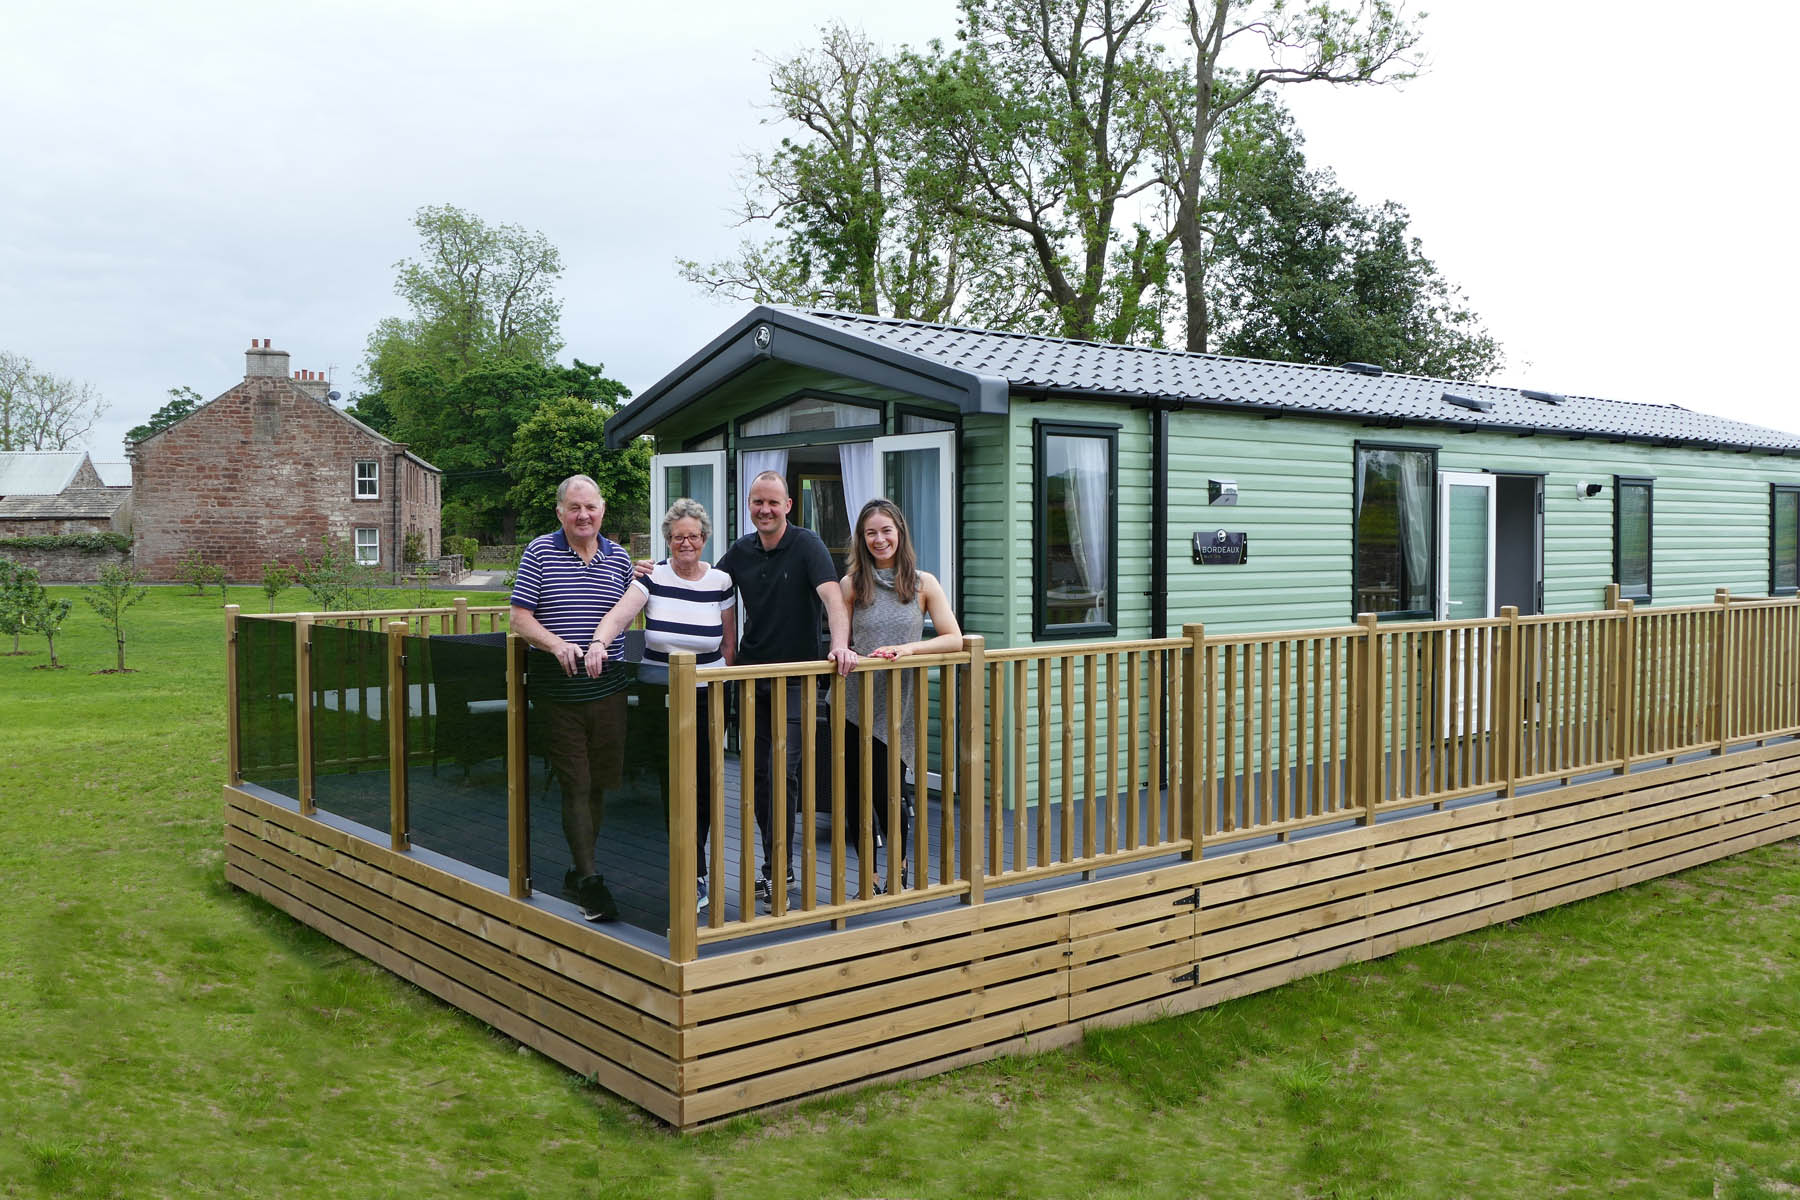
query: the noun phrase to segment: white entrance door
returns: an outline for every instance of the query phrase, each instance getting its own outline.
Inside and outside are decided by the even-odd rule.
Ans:
[[[683,497],[695,499],[704,506],[711,521],[712,534],[700,557],[706,562],[716,562],[726,543],[727,525],[725,482],[725,454],[722,450],[656,455],[652,458],[650,511],[652,558],[659,560],[668,555],[661,528],[663,515],[674,500]]]
[[[948,431],[887,436],[874,439],[874,448],[886,493],[904,512],[917,554],[919,568],[936,576],[954,603],[956,558],[956,462],[954,433]]]
[[[1439,569],[1437,615],[1439,620],[1467,620],[1482,619],[1494,616],[1495,476],[1478,473],[1439,472]]]
[[[1485,619],[1494,616],[1495,514],[1495,476],[1481,473],[1440,472],[1439,480],[1439,565],[1437,615],[1440,620],[1460,621]],[[1492,717],[1484,703],[1495,642],[1492,628],[1445,631],[1441,636],[1447,665],[1446,688],[1441,707],[1444,730],[1456,738],[1489,727]]]

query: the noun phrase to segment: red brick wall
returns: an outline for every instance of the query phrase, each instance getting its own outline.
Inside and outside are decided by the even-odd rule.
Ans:
[[[416,521],[435,540],[439,522],[437,501],[421,499],[415,512],[409,487],[398,505],[394,474],[396,445],[364,430],[326,403],[312,398],[285,378],[258,377],[245,380],[185,419],[135,447],[133,481],[135,562],[148,579],[174,579],[179,559],[197,548],[209,562],[221,563],[232,580],[257,580],[265,560],[295,561],[315,550],[326,533],[352,543],[357,526],[380,529],[381,567],[391,569],[400,557],[395,516]],[[355,499],[355,464],[359,459],[379,462],[379,498]]]

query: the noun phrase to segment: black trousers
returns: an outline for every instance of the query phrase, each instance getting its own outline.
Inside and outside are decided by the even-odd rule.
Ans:
[[[862,737],[857,725],[845,723],[845,745],[843,749],[846,827],[846,845],[853,851],[860,852],[861,813],[861,773]],[[873,828],[892,849],[893,841],[888,829],[890,791],[889,786],[890,752],[886,742],[874,737],[871,741],[872,806]],[[901,820],[899,854],[903,861],[909,858],[912,820],[911,787],[906,783],[903,772],[900,798]]]
[[[752,784],[753,808],[760,832],[763,851],[762,875],[773,877],[773,782],[775,766],[772,762],[774,741],[773,732],[773,696],[776,680],[755,680],[755,760]],[[802,721],[812,719],[813,714],[802,712],[801,686],[798,678],[786,681],[786,734],[785,761],[781,768],[785,771],[786,847],[789,874],[793,874],[795,826],[801,787]]]

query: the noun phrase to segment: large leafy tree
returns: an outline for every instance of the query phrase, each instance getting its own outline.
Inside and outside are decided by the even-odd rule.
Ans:
[[[377,384],[403,365],[420,365],[441,371],[467,369],[489,359],[504,357],[550,365],[561,346],[559,328],[561,303],[552,289],[563,268],[559,252],[542,234],[514,225],[490,225],[478,216],[449,205],[421,207],[413,220],[420,239],[420,256],[396,263],[395,291],[411,309],[408,317],[383,319],[369,338],[364,373]]]
[[[1220,209],[1214,153],[1223,126],[1237,110],[1278,87],[1307,83],[1347,85],[1392,82],[1408,78],[1419,64],[1412,56],[1420,34],[1388,0],[1353,0],[1345,5],[1323,0],[1308,5],[1281,0],[1179,0],[1179,17],[1186,33],[1185,62],[1169,70],[1147,97],[1161,123],[1162,182],[1171,208],[1170,231],[1178,244],[1185,346],[1197,352],[1209,349],[1211,327],[1205,278]]]
[[[83,441],[109,405],[90,384],[38,369],[28,357],[0,350],[0,451],[34,451],[70,449]]]
[[[823,29],[819,45],[785,60],[768,60],[771,119],[793,129],[773,151],[746,156],[739,223],[778,230],[771,239],[746,238],[734,257],[718,263],[678,262],[682,275],[713,294],[756,302],[780,302],[924,320],[991,319],[981,307],[985,298],[1006,292],[996,283],[1008,247],[980,224],[933,201],[944,148],[922,100],[917,59],[885,57],[862,35],[836,23]]]
[[[615,404],[627,393],[621,384],[577,358],[573,366],[558,366],[560,303],[551,289],[562,268],[559,253],[541,234],[510,225],[492,225],[451,205],[418,209],[414,222],[420,237],[419,257],[397,263],[396,292],[409,304],[410,316],[383,320],[370,337],[363,372],[369,388],[346,409],[351,415],[410,448],[445,472],[443,522],[447,531],[464,535],[514,537],[519,514],[510,497],[514,482],[507,465],[517,430],[547,403],[573,394],[591,403]]]
[[[650,443],[642,438],[616,451],[605,448],[604,423],[615,410],[615,405],[571,394],[543,405],[516,432],[508,466],[514,483],[509,495],[527,529],[544,530],[555,527],[555,489],[561,481],[575,474],[587,474],[595,480],[607,502],[606,533],[617,538],[648,528]]]
[[[147,421],[128,430],[124,438],[129,444],[141,441],[170,426],[191,413],[206,402],[194,388],[179,385],[166,390],[170,400],[154,412]]]
[[[1290,117],[1267,99],[1241,109],[1221,137],[1215,155],[1219,217],[1208,255],[1208,298],[1215,350],[1228,354],[1312,363],[1374,362],[1395,371],[1461,379],[1484,379],[1503,362],[1499,347],[1410,234],[1406,211],[1396,204],[1364,206],[1327,171],[1309,169]]]
[[[1417,28],[1386,0],[1296,5],[1286,0],[961,0],[957,46],[883,57],[837,28],[818,49],[776,65],[770,80],[776,111],[790,133],[773,154],[748,159],[746,218],[774,221],[783,236],[745,244],[736,260],[704,270],[687,263],[689,278],[730,295],[1091,338],[1159,344],[1169,335],[1192,350],[1215,348],[1213,305],[1226,304],[1225,324],[1240,333],[1255,324],[1245,306],[1278,294],[1245,263],[1253,229],[1303,223],[1292,208],[1311,208],[1315,220],[1347,201],[1350,214],[1334,221],[1341,273],[1356,265],[1361,288],[1318,289],[1317,301],[1387,300],[1368,322],[1425,324],[1400,338],[1412,348],[1388,357],[1396,364],[1468,315],[1407,233],[1403,209],[1363,209],[1333,183],[1280,164],[1286,145],[1262,141],[1279,87],[1301,83],[1368,84],[1404,79],[1416,68]],[[882,270],[910,230],[946,232],[941,253],[911,253],[903,261],[927,265],[917,276]],[[1280,293],[1288,322],[1306,325],[1308,290],[1294,286]],[[1289,338],[1285,353],[1324,356],[1341,336],[1303,346]],[[1306,268],[1305,243],[1289,238],[1290,275]],[[1382,279],[1409,285],[1401,302],[1378,294]],[[1304,189],[1290,204],[1268,193],[1282,183]],[[923,291],[891,285],[894,277],[928,281]],[[1381,335],[1351,340],[1379,346]]]

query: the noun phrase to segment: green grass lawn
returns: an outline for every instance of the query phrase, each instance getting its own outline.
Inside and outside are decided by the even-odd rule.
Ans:
[[[1790,843],[1181,1018],[1092,1036],[1077,1049],[839,1097],[684,1137],[222,882],[223,627],[217,601],[161,588],[128,614],[130,675],[112,676],[111,635],[80,602],[58,643],[63,672],[39,670],[44,654],[0,660],[0,1196],[197,1196],[1100,1197],[1800,1196],[1800,847]],[[259,591],[233,589],[248,611],[264,608]]]

